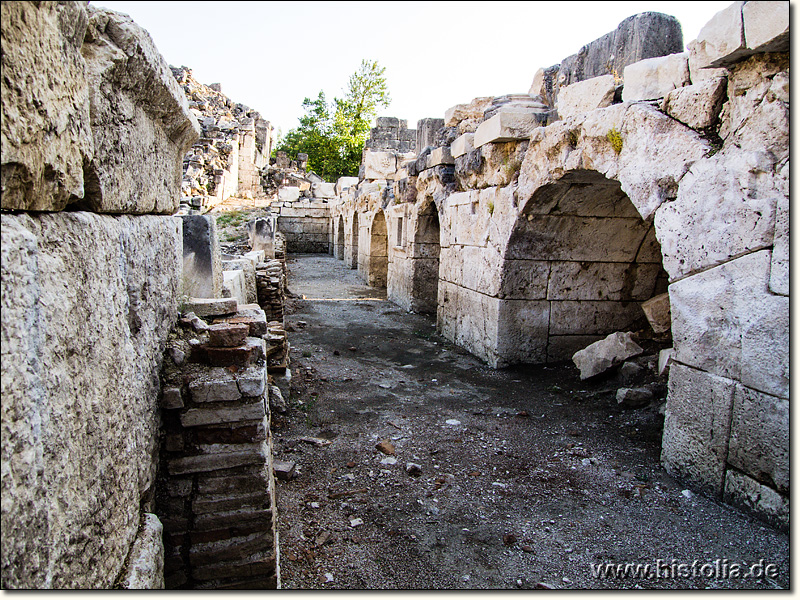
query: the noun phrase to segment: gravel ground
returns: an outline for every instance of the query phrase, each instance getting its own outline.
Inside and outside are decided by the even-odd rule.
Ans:
[[[659,400],[638,410],[618,407],[614,395],[621,382],[619,373],[594,382],[581,382],[572,363],[494,370],[437,335],[432,317],[410,314],[386,301],[385,291],[368,288],[340,261],[323,255],[298,255],[289,257],[291,298],[286,319],[292,346],[292,390],[286,414],[273,414],[275,458],[297,463],[296,477],[277,484],[283,588],[299,589],[456,589],[789,588],[789,538],[784,534],[735,509],[689,491],[686,485],[666,474],[659,462],[662,417]],[[606,563],[641,565],[651,576],[597,576],[592,567]],[[753,564],[774,565],[765,575],[757,568],[745,578],[731,576],[735,564]]]

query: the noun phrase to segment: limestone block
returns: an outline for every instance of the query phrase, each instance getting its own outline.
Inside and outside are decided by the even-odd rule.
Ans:
[[[502,364],[529,363],[542,363],[547,361],[547,336],[550,308],[548,301],[534,301],[504,300],[500,303],[497,327],[497,354],[502,360]]]
[[[311,188],[314,198],[336,198],[335,185],[334,183],[319,182],[321,183],[314,183]]]
[[[164,548],[162,540],[163,526],[156,515],[149,513],[144,513],[144,519],[133,545],[128,563],[128,568],[121,585],[121,589],[164,589]]]
[[[559,115],[562,119],[588,112],[595,109],[609,106],[613,103],[616,87],[614,75],[604,75],[571,84],[559,90],[556,107]]]
[[[771,260],[769,289],[773,293],[789,296],[790,287],[790,257],[789,234],[789,198],[785,196],[779,196],[777,203],[773,251]]]
[[[561,63],[557,72],[551,75],[555,80],[553,87],[569,85],[579,81],[610,73],[620,76],[626,66],[644,59],[669,55],[683,50],[683,37],[680,24],[675,17],[655,12],[643,12],[623,20],[615,30],[583,46],[579,53],[566,58]]]
[[[709,372],[741,381],[744,385],[769,394],[789,398],[789,297],[772,295],[768,291],[770,260],[769,249],[749,254],[671,284],[669,289],[673,326],[672,330],[677,361]]]
[[[695,40],[691,40],[687,45],[687,50],[689,53],[689,61],[690,78],[693,84],[697,84],[709,79],[713,79],[727,76],[729,71],[725,68],[712,68],[707,66],[710,62],[705,52],[705,45]]]
[[[445,111],[444,126],[451,127],[457,126],[460,122],[469,119],[483,119],[484,110],[489,107],[494,97],[478,97],[473,99],[470,103],[464,104],[460,104],[450,108]],[[422,148],[417,149],[422,150]]]
[[[727,77],[714,77],[701,82],[671,91],[664,98],[662,105],[662,110],[679,121],[694,129],[702,129],[710,127],[716,123],[726,97]]]
[[[743,474],[732,470],[728,470],[725,477],[724,502],[744,508],[751,511],[783,528],[789,528],[790,508],[790,502],[788,496],[783,496],[774,490]]]
[[[655,333],[663,333],[669,331],[671,327],[671,320],[669,298],[669,294],[665,293],[654,297],[642,303],[641,307],[651,326]]]
[[[789,469],[790,439],[789,404],[788,400],[761,393],[737,384],[734,399],[728,455],[728,461],[731,465],[784,494],[789,493]]]
[[[744,25],[744,37],[748,49],[759,52],[789,52],[789,46],[790,4],[789,0],[777,1],[750,0],[742,8],[742,14]]]
[[[2,363],[0,421],[2,465],[2,581],[5,588],[112,588],[138,531],[142,495],[153,485],[157,461],[159,421],[159,372],[168,335],[177,315],[181,244],[180,222],[169,216],[108,216],[82,212],[2,214],[2,308]]]
[[[216,219],[210,215],[182,215],[181,219],[183,223],[183,268],[182,293],[188,296],[198,298],[216,298],[222,296],[222,266],[217,232]]]
[[[585,335],[590,334],[599,335],[627,329],[642,315],[641,304],[634,302],[624,302],[577,300],[578,301],[563,300],[551,302],[550,315],[550,334],[555,335]]]
[[[458,317],[456,326],[454,342],[495,366],[503,364],[502,358],[497,356],[496,349],[498,345],[498,331],[500,300],[475,291],[460,287],[458,297]]]
[[[340,177],[337,181],[335,185],[335,190],[337,195],[341,194],[344,190],[348,188],[357,186],[359,181],[358,177]]]
[[[450,148],[451,154],[453,158],[456,158],[474,150],[473,140],[474,138],[474,133],[465,133],[457,138],[452,144]]]
[[[230,372],[222,368],[214,368],[206,375],[190,382],[189,389],[193,402],[199,403],[214,402],[227,402],[240,400],[241,396],[236,379]]]
[[[178,211],[184,154],[200,136],[200,128],[195,117],[189,112],[186,96],[147,32],[136,24],[127,15],[89,5],[89,23],[85,41],[81,51],[86,62],[91,104],[91,121],[95,150],[94,158],[89,162],[86,177],[86,194],[82,204],[99,212],[172,214]]]
[[[632,340],[631,333],[615,332],[575,353],[571,358],[580,371],[580,378],[583,380],[601,373],[631,357],[637,356],[643,352],[642,348]]]
[[[2,67],[2,124],[0,131],[1,188],[0,205],[4,210],[62,211],[69,202],[85,197],[83,161],[93,158],[94,149],[90,121],[88,88],[85,63],[80,53],[88,20],[85,4],[78,2],[50,3],[16,2],[3,5],[2,16],[3,51],[0,60]]]
[[[669,388],[667,400],[662,447],[662,461],[669,472],[688,478],[705,491],[717,496],[722,493],[735,385],[733,381],[674,362],[670,369]]]
[[[232,271],[238,271],[242,274],[243,280],[243,292],[240,297],[235,295],[231,289],[230,297],[236,297],[240,305],[252,304],[257,303],[257,296],[255,272],[255,265],[258,262],[263,262],[263,258],[258,261],[245,259],[227,260],[222,260],[223,274],[223,289],[230,285],[226,278],[232,277],[226,274]]]
[[[436,146],[435,137],[438,131],[445,126],[443,119],[437,118],[427,118],[418,120],[416,130],[416,150],[421,153],[427,146]]]
[[[527,139],[535,128],[540,127],[540,121],[535,113],[527,112],[500,112],[482,123],[476,131],[473,141],[474,147],[478,148],[488,143],[506,142]]]
[[[284,202],[293,202],[299,200],[300,194],[300,188],[292,186],[293,187],[281,187],[278,191],[278,200]]]
[[[268,451],[263,443],[261,444],[236,444],[247,449],[242,451],[206,454],[169,459],[168,468],[170,475],[182,475],[201,472],[209,472],[255,464],[263,464]]]
[[[263,252],[265,258],[274,258],[274,243],[276,223],[276,219],[274,218],[258,218],[247,223],[247,229],[251,251],[259,251]],[[293,212],[293,209],[287,209],[283,212]],[[284,189],[292,189],[290,188],[281,188]]]
[[[666,371],[669,366],[673,361],[675,356],[675,352],[674,348],[668,348],[660,350],[658,360],[658,364],[657,371],[659,376],[663,375]]]
[[[634,261],[640,246],[650,227],[639,218],[601,219],[553,214],[555,215],[529,215],[521,218],[507,251],[508,259],[521,259],[629,263]]]
[[[547,298],[551,300],[595,300],[628,301],[649,299],[652,295],[660,269],[660,265],[654,264],[632,266],[627,263],[555,261],[550,263],[549,280],[546,286]]]
[[[428,155],[426,168],[429,169],[441,165],[451,165],[455,163],[449,147],[438,147],[433,149],[429,155]]]
[[[624,83],[622,98],[624,102],[629,102],[662,98],[672,91],[690,84],[688,60],[688,53],[680,53],[667,56],[648,59],[626,66],[624,70]]]
[[[696,41],[696,53],[705,59],[699,63],[699,68],[714,67],[726,67],[749,54],[746,47],[744,35],[744,24],[742,14],[742,9],[745,3],[741,1],[737,1],[715,15],[701,30]]]
[[[365,151],[362,160],[362,164],[364,168],[364,179],[368,180],[385,179],[393,179],[397,171],[397,159],[394,153],[390,152],[383,152]]]
[[[199,317],[206,317],[228,315],[236,313],[238,304],[236,298],[187,298],[183,301],[182,312],[186,313],[192,312]]]
[[[664,203],[658,210],[655,217],[656,233],[661,245],[665,269],[672,279],[722,262],[748,251],[772,245],[777,204],[779,196],[771,176],[765,172],[771,168],[762,164],[759,153],[741,153],[714,157],[694,163],[679,184],[676,201]]]
[[[231,298],[235,298],[239,304],[246,304],[250,301],[247,294],[247,287],[244,272],[240,270],[227,270],[222,272],[223,277],[222,290],[221,296]]]
[[[551,263],[547,261],[515,260],[506,260],[503,265],[502,285],[498,295],[502,298],[522,300],[542,300],[547,299],[548,287],[548,280],[551,270]]]
[[[236,423],[246,421],[250,421],[263,419],[265,412],[265,407],[263,401],[230,408],[196,408],[190,409],[181,415],[181,424],[185,427],[191,427],[227,423]]]

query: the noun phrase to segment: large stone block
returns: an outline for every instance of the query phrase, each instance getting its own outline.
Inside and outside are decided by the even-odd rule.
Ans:
[[[247,224],[250,246],[252,251],[262,251],[264,254],[264,258],[274,258],[274,244],[275,230],[277,226],[277,220],[274,216],[270,218],[257,218]],[[293,209],[286,209],[285,212],[293,212]],[[286,190],[292,188],[282,188]]]
[[[719,497],[723,490],[732,409],[736,383],[732,380],[694,369],[674,362],[670,368],[669,383],[662,446],[662,461],[669,472],[687,478],[703,490]]]
[[[131,550],[127,571],[122,580],[121,587],[125,589],[164,589],[164,546],[162,540],[163,526],[156,515],[149,513],[145,513],[142,525]]]
[[[182,293],[192,298],[218,298],[222,296],[222,282],[223,278],[220,248],[215,217],[210,215],[183,215],[183,266]]]
[[[609,106],[613,103],[617,84],[614,75],[604,75],[574,83],[559,90],[557,104],[558,115],[562,119],[588,112],[595,109]]]
[[[334,183],[319,182],[312,184],[312,193],[315,198],[335,198],[336,196],[335,187]]]
[[[549,281],[546,287],[548,300],[565,300],[640,301],[649,299],[652,295],[661,266],[654,264],[635,264],[596,262],[575,262],[553,261],[550,265]]]
[[[398,170],[397,157],[393,152],[385,152],[365,151],[362,158],[362,165],[364,168],[364,179],[370,180],[387,179],[393,179]]]
[[[436,145],[434,140],[437,132],[445,126],[444,120],[440,118],[425,118],[417,121],[416,136],[416,148],[418,152],[422,152],[425,147]]]
[[[478,97],[473,99],[470,103],[463,104],[459,104],[446,110],[443,126],[452,127],[458,126],[461,121],[472,119],[483,119],[484,112],[491,104],[493,97]],[[421,151],[421,147],[417,148]]]
[[[474,141],[474,133],[465,133],[457,138],[451,145],[450,149],[452,157],[455,158],[466,154],[474,150],[473,139]]]
[[[91,122],[95,152],[85,175],[86,193],[81,206],[100,212],[141,214],[146,213],[173,214],[179,207],[184,154],[200,136],[200,126],[189,110],[187,100],[164,58],[160,55],[149,34],[126,15],[89,5],[89,23],[81,53],[86,61],[91,105]]]
[[[500,363],[505,365],[519,363],[544,363],[547,359],[547,336],[550,313],[550,302],[544,301],[502,300],[498,311],[497,334],[497,347],[496,352],[500,359]]]
[[[726,97],[726,91],[727,77],[714,77],[692,85],[676,89],[666,94],[662,104],[662,110],[674,118],[692,128],[699,130],[713,126],[717,121]]]
[[[679,362],[713,373],[741,381],[744,385],[769,394],[789,398],[789,297],[771,295],[767,289],[770,270],[770,251],[762,250],[739,258],[671,284],[669,289],[676,357]]]
[[[744,37],[748,49],[758,52],[789,52],[790,4],[789,0],[777,1],[749,0],[742,8],[742,16],[744,24]]]
[[[14,2],[3,5],[2,16],[2,95],[2,125],[0,129],[1,194],[0,205],[5,210],[63,210],[70,202],[84,197],[84,161],[93,158],[94,145],[91,133],[86,68],[80,52],[88,20],[85,5],[79,2],[46,3]]]
[[[789,529],[790,503],[788,496],[783,496],[774,490],[743,474],[731,469],[726,474],[724,496],[724,502],[743,508],[752,512],[782,528]]]
[[[734,399],[728,455],[728,463],[754,478],[785,494],[789,494],[789,474],[790,436],[789,401],[756,391],[737,384]]]
[[[664,260],[664,267],[672,279],[724,262],[747,251],[772,246],[776,209],[779,193],[769,172],[772,166],[763,163],[762,154],[742,153],[714,157],[694,163],[679,184],[676,201],[664,203],[658,210],[655,219],[656,230]]]
[[[115,217],[79,212],[26,215],[2,215],[2,262],[2,407],[2,581],[6,588],[110,588],[121,569],[138,530],[142,495],[152,486],[157,462],[159,418],[159,373],[166,341],[177,314],[181,243],[180,221],[167,216]]]
[[[502,298],[522,300],[542,300],[547,299],[548,289],[548,281],[551,274],[551,267],[554,263],[546,261],[514,260],[507,260],[503,263],[502,284],[498,295]]]
[[[626,66],[645,59],[669,55],[683,51],[683,37],[680,24],[675,17],[655,12],[645,12],[630,17],[621,22],[615,31],[611,32],[584,46],[578,53],[563,60],[555,77],[558,85],[563,86],[595,77],[610,74],[620,76]]]
[[[661,57],[647,59],[627,66],[624,71],[624,85],[622,95],[623,101],[627,102],[662,98],[672,91],[690,84],[688,54],[680,53]]]
[[[600,335],[628,329],[634,322],[642,316],[641,304],[633,302],[595,301],[583,300],[551,301],[550,314],[550,334],[555,335]]]
[[[540,120],[536,113],[524,112],[500,112],[481,124],[476,131],[473,140],[474,147],[478,148],[488,143],[507,142],[527,139],[532,131],[541,125]]]

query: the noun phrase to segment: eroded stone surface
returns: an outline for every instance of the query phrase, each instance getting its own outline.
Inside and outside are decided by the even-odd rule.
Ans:
[[[630,333],[615,332],[604,339],[595,343],[576,353],[573,357],[573,361],[581,373],[581,379],[585,379],[603,372],[627,359],[642,353],[643,349],[633,341]]]
[[[688,53],[679,53],[666,56],[648,59],[626,66],[623,74],[624,82],[622,96],[623,102],[658,99],[662,98],[672,91],[684,87],[690,83],[688,60]]]

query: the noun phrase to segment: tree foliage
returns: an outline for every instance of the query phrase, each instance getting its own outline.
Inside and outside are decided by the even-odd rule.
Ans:
[[[336,181],[340,176],[357,176],[364,144],[368,137],[371,125],[378,112],[379,107],[388,107],[391,101],[385,76],[385,68],[379,66],[377,61],[362,60],[359,69],[351,75],[344,98],[336,98],[328,105],[324,92],[320,91],[316,99],[305,98],[302,105],[305,113],[299,120],[299,126],[286,134],[276,146],[275,151],[285,151],[293,159],[299,153],[306,153],[308,157],[308,168],[327,181]]]

